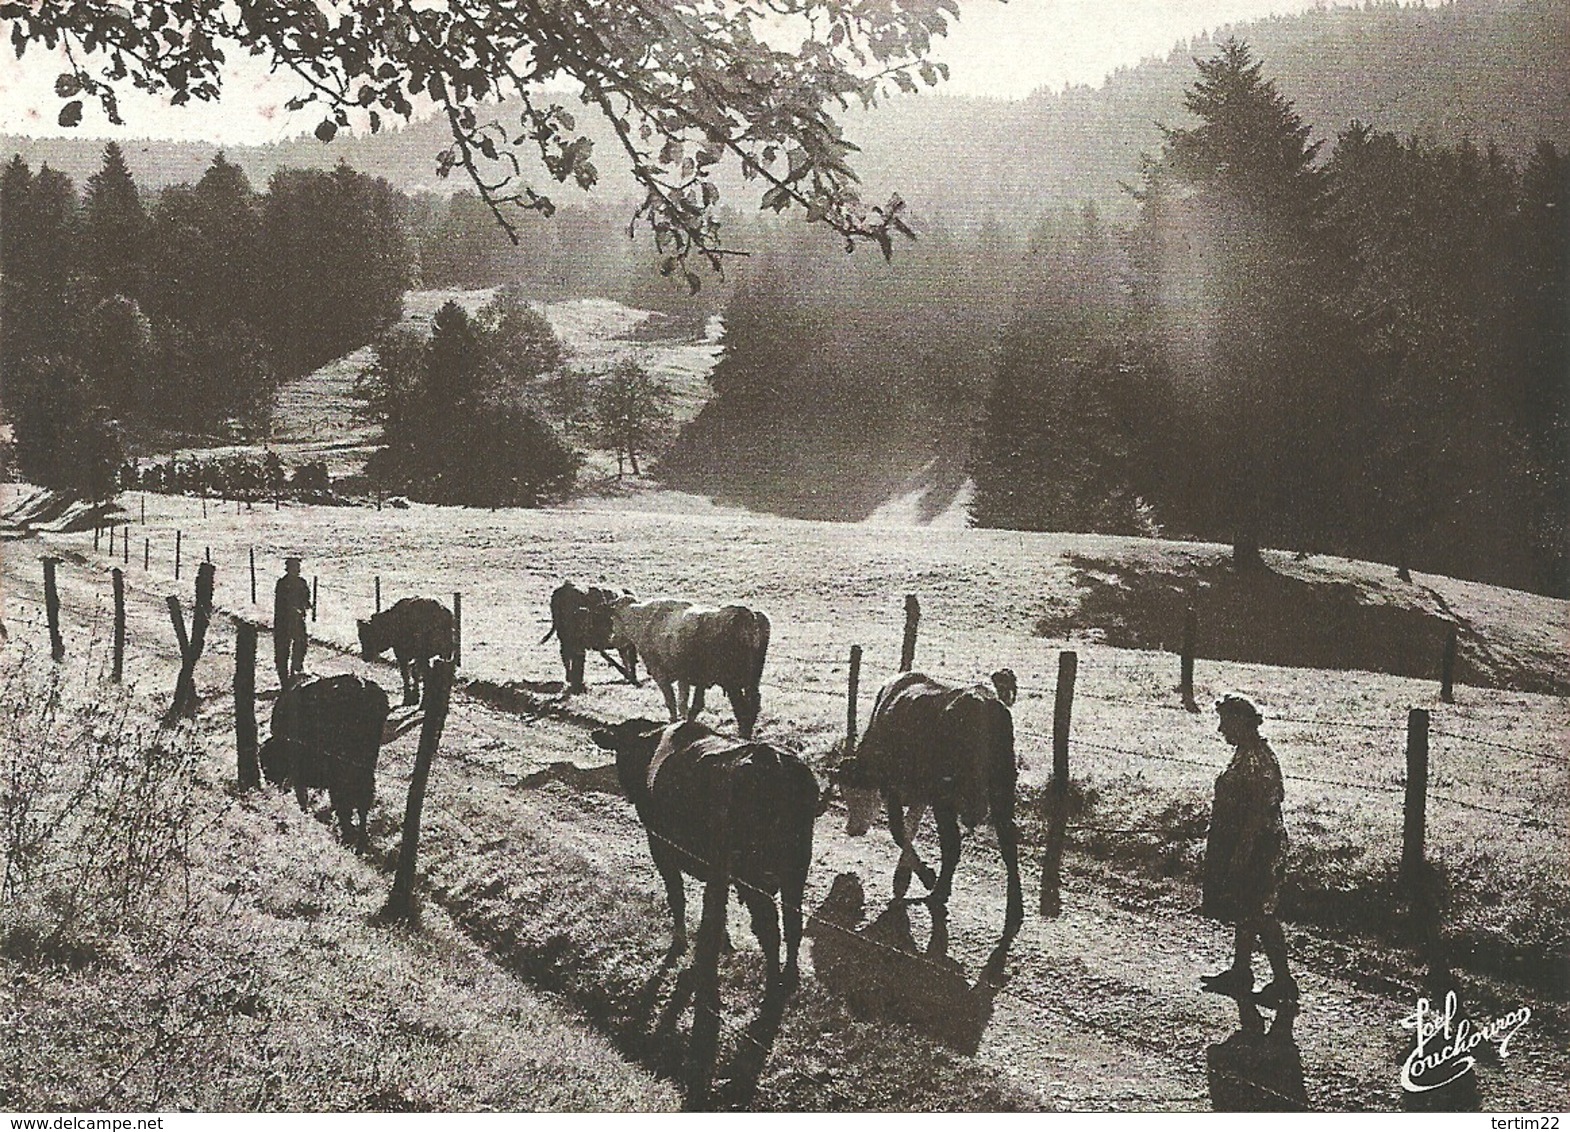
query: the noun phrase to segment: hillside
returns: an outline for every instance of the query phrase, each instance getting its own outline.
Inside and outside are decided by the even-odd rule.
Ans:
[[[1354,118],[1391,132],[1449,142],[1465,138],[1496,143],[1507,155],[1524,156],[1540,137],[1570,146],[1570,0],[1461,0],[1435,7],[1373,5],[1316,9],[1305,14],[1225,27],[1173,48],[1167,57],[1120,69],[1098,87],[1076,87],[1015,102],[926,93],[846,116],[846,133],[862,147],[858,168],[871,200],[898,189],[923,218],[968,226],[989,215],[1027,225],[1047,209],[1092,198],[1107,213],[1128,207],[1120,184],[1136,176],[1140,154],[1159,146],[1158,123],[1182,123],[1181,91],[1192,78],[1192,63],[1228,34],[1244,38],[1319,138],[1331,138]],[[284,166],[328,167],[341,160],[407,190],[451,191],[460,182],[435,178],[432,156],[451,142],[434,118],[368,138],[343,135],[326,147],[309,137],[267,147],[228,147],[225,152],[259,185]],[[213,145],[134,141],[124,145],[129,164],[144,190],[197,179],[211,158]],[[102,143],[91,139],[0,137],[0,154],[16,153],[66,172],[80,185],[99,165]],[[614,204],[631,191],[616,162],[606,161],[597,198]],[[582,115],[600,151],[609,152],[613,139],[594,114]],[[561,204],[578,195],[558,188]]]
[[[137,536],[153,543],[151,570],[131,569],[133,672],[155,690],[170,686],[172,643],[160,596],[189,586],[170,582],[172,532],[212,551],[220,611],[253,617],[244,571],[249,548],[270,568],[293,547],[320,583],[310,667],[396,677],[354,656],[355,619],[371,607],[373,574],[385,595],[464,593],[463,681],[428,797],[421,852],[424,891],[477,945],[529,983],[560,993],[642,1068],[665,1074],[686,1030],[680,960],[661,959],[670,928],[643,836],[584,726],[661,712],[653,687],[629,688],[591,657],[588,693],[563,700],[554,644],[542,644],[548,591],[563,577],[764,607],[774,621],[759,734],[826,766],[845,727],[845,650],[863,645],[861,707],[895,667],[905,592],[922,599],[917,666],[965,682],[1007,663],[1021,680],[1014,716],[1031,908],[1045,836],[1040,804],[1049,775],[1055,676],[1063,648],[1079,657],[1069,757],[1075,798],[1060,918],[1027,917],[1000,991],[976,982],[1001,918],[1001,868],[988,832],[967,836],[940,960],[902,1008],[874,993],[919,972],[858,961],[855,935],[919,955],[930,921],[918,907],[903,925],[883,907],[895,852],[886,834],[851,840],[836,808],[818,821],[807,903],[816,920],[805,983],[782,1016],[756,1012],[758,951],[742,920],[725,971],[722,1094],[735,1106],[798,1109],[1049,1106],[1124,1109],[1224,1107],[1207,1052],[1239,1023],[1236,1010],[1195,985],[1228,948],[1229,930],[1193,913],[1211,782],[1226,757],[1211,714],[1178,706],[1170,618],[1155,595],[1193,578],[1223,592],[1221,547],[1135,539],[801,522],[754,516],[568,507],[541,511],[289,507],[203,516],[200,501],[153,496]],[[1312,1109],[1398,1109],[1399,1021],[1424,985],[1398,884],[1407,709],[1432,713],[1427,849],[1452,886],[1443,937],[1476,1018],[1530,1003],[1533,1023],[1507,1061],[1478,1069],[1485,1107],[1512,1108],[1563,1089],[1565,892],[1564,849],[1567,657],[1553,644],[1570,632],[1568,603],[1418,574],[1408,586],[1377,565],[1268,554],[1286,621],[1301,629],[1333,609],[1344,649],[1310,656],[1311,634],[1280,633],[1272,658],[1203,646],[1195,682],[1201,702],[1237,690],[1261,702],[1285,778],[1290,855],[1282,905],[1305,1006],[1294,1040]],[[101,663],[106,557],[80,532],[39,540],[64,559],[70,664]],[[227,774],[231,620],[218,616],[203,670],[210,774]],[[294,816],[288,800],[257,799],[256,857],[330,855],[329,832]],[[1439,703],[1435,679],[1400,659],[1432,651],[1423,631],[1442,610],[1464,626],[1456,704]],[[29,544],[4,561],[14,640],[41,640],[37,555]],[[395,844],[412,734],[389,748],[371,833],[378,854]],[[333,947],[343,920],[317,919],[308,947]],[[866,894],[842,918],[835,909],[846,886]],[[362,905],[377,887],[355,882]],[[1201,635],[1221,618],[1207,607]]]

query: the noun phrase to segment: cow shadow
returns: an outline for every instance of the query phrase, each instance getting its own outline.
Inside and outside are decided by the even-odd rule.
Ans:
[[[1292,1029],[1299,1009],[1295,1004],[1282,1005],[1268,1029],[1251,995],[1236,997],[1239,1014],[1239,1030],[1223,1041],[1206,1047],[1207,1082],[1214,1112],[1309,1111],[1302,1060]]]
[[[948,956],[947,915],[934,915],[932,933],[926,950],[919,949],[912,933],[906,900],[893,899],[872,922],[864,924],[865,898],[860,878],[843,872],[836,877],[827,896],[810,918],[805,932],[812,939],[812,959],[816,980],[840,997],[856,1015],[902,1023],[942,1045],[967,1055],[974,1054],[991,1018],[996,985],[991,969],[997,960],[996,953],[974,985],[969,979],[962,964]]]

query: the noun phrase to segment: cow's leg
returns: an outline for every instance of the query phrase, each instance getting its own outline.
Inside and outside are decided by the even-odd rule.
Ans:
[[[659,679],[658,683],[666,701],[671,722],[676,722],[682,718],[678,711],[678,707],[673,684],[670,680]]]
[[[767,985],[772,988],[780,977],[780,937],[778,911],[771,895],[757,888],[736,884],[737,894],[749,910],[753,931],[765,956]]]
[[[1012,813],[996,815],[995,825],[1000,851],[1007,870],[1007,904],[1004,939],[1012,939],[1022,924],[1024,918],[1022,888],[1018,864],[1017,833]]]
[[[415,660],[413,668],[413,704],[417,705],[423,701],[423,690],[428,684],[430,657],[420,657]]]
[[[681,871],[670,851],[663,843],[651,835],[649,839],[652,855],[663,880],[673,921],[671,953],[678,954],[686,950],[688,943],[685,921],[685,891]]]
[[[934,815],[939,829],[942,858],[941,870],[936,884],[928,898],[928,906],[935,911],[940,908],[945,909],[951,892],[953,877],[960,854],[961,838],[956,811],[950,808],[934,806]]]
[[[886,794],[887,815],[891,834],[902,851],[900,864],[896,869],[894,889],[896,899],[903,899],[909,883],[909,870],[901,876],[901,869],[908,861],[930,891],[936,883],[936,878],[931,869],[921,861],[913,846],[913,830],[907,830],[904,819],[904,808],[897,793],[891,791]]]
[[[903,897],[907,890],[913,870],[922,872],[922,880],[929,890],[934,886],[936,877],[930,869],[921,862],[913,846],[926,811],[925,805],[913,805],[905,812],[902,824],[907,836],[909,848],[902,848],[901,858],[895,873],[894,886],[896,897]]]
[[[726,687],[724,690],[731,705],[736,719],[740,736],[745,739],[750,739],[754,732],[757,716],[757,711],[746,687]]]
[[[700,685],[692,685],[691,690],[692,697],[690,706],[683,714],[688,721],[694,720],[701,714],[704,704],[706,688]]]
[[[302,812],[309,812],[309,795],[307,789],[299,783],[299,776],[297,772],[294,775],[295,781],[295,785],[294,789],[297,802]]]
[[[635,649],[627,647],[619,650],[625,670],[624,674],[629,683],[636,687],[640,684],[637,675],[637,655]]]
[[[783,989],[788,993],[796,987],[799,981],[798,957],[803,928],[803,906],[806,882],[812,859],[812,825],[809,821],[796,839],[792,853],[781,875],[780,906],[786,954],[782,981]]]
[[[684,680],[677,680],[676,685],[679,714],[672,719],[691,719],[689,712],[693,689],[692,685]]]
[[[412,658],[407,660],[400,660],[400,672],[402,680],[403,690],[402,707],[415,706],[418,702],[417,683],[415,677],[415,662]]]
[[[572,692],[586,692],[585,678],[586,650],[578,646],[572,653],[567,666],[568,689]]]

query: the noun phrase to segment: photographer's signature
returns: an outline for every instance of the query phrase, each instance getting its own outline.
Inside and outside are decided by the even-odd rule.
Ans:
[[[1423,1092],[1444,1086],[1472,1071],[1477,1063],[1471,1052],[1482,1043],[1497,1043],[1500,1058],[1507,1058],[1510,1041],[1531,1016],[1530,1007],[1523,1006],[1493,1021],[1474,1027],[1468,1018],[1456,1020],[1457,1000],[1455,991],[1447,992],[1443,1012],[1436,1012],[1427,998],[1419,997],[1415,1011],[1400,1021],[1402,1027],[1416,1032],[1415,1046],[1403,1065],[1400,1078],[1401,1087],[1408,1092]]]

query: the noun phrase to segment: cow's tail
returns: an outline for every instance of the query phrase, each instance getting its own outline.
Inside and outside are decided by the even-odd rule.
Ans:
[[[557,627],[553,619],[552,626],[545,636],[541,638],[539,644],[543,645],[549,641],[557,632]]]
[[[754,623],[754,646],[753,665],[750,674],[750,686],[755,702],[759,699],[759,689],[771,633],[771,625],[767,616],[762,611],[755,611],[753,615]]]

